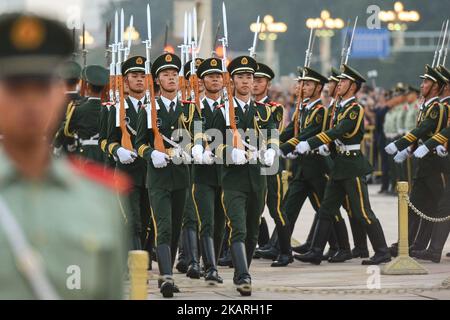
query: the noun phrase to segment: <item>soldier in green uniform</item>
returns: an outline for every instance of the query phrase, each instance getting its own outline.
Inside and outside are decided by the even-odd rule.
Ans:
[[[221,164],[214,163],[214,157],[212,151],[208,146],[214,142],[214,132],[210,132],[216,117],[224,117],[219,107],[222,103],[220,94],[223,88],[222,61],[216,58],[210,58],[205,60],[198,66],[197,75],[202,82],[205,89],[205,96],[203,100],[202,117],[203,128],[206,133],[204,137],[205,143],[205,150],[201,164],[194,164],[192,168],[192,177],[193,183],[191,192],[195,210],[198,217],[198,225],[202,251],[202,255],[205,267],[205,280],[211,283],[222,283],[223,281],[217,272],[217,259],[221,249],[225,225],[225,215],[222,204],[221,169]]]
[[[325,130],[329,122],[328,112],[328,108],[324,106],[321,101],[321,93],[324,86],[328,81],[328,78],[308,67],[303,68],[303,97],[309,98],[309,102],[304,108],[300,123],[300,131],[298,136],[294,136],[281,146],[280,148],[284,155],[295,151],[299,141],[304,140],[317,134]],[[299,165],[294,180],[296,179],[300,181],[297,186],[298,190],[294,193],[289,194],[287,202],[294,201],[299,201],[302,205],[310,192],[316,201],[316,211],[320,209],[321,204],[324,194],[325,187],[328,180],[327,176],[330,170],[331,165],[331,161],[327,147],[322,147],[318,149],[300,156]],[[330,250],[335,251],[330,253],[328,258],[330,262],[341,262],[352,259],[345,222],[342,218],[338,209],[333,220],[333,233],[334,237],[330,243]],[[313,263],[319,264],[322,260],[322,256]],[[336,234],[339,240],[337,244],[332,242],[336,241]],[[301,256],[296,255],[295,258],[301,258]]]
[[[411,149],[408,147],[415,148],[417,144],[427,140],[446,127],[447,112],[446,108],[439,100],[439,94],[447,80],[438,72],[426,64],[426,72],[422,76],[421,93],[425,100],[420,109],[419,117],[416,128],[399,139],[386,146],[386,152],[391,155],[396,154],[394,158],[396,162],[402,162],[407,158]],[[413,178],[413,184],[411,190],[410,199],[413,205],[427,215],[434,216],[437,214],[437,206],[442,195],[446,184],[446,175],[450,172],[447,164],[447,160],[438,156],[435,151],[418,161],[417,168]],[[409,208],[409,239],[411,256],[414,256],[415,252],[426,249],[430,240],[433,224],[422,219]],[[393,247],[395,252],[395,244]]]
[[[99,124],[101,107],[101,94],[105,86],[109,80],[109,75],[108,70],[101,66],[97,65],[91,65],[86,67],[86,72],[87,92],[89,97],[86,102],[75,108],[67,115],[64,126],[64,134],[69,138],[77,135],[80,143],[79,155],[88,160],[103,163],[103,156],[99,144]]]
[[[271,267],[281,267],[293,262],[292,252],[290,244],[290,228],[284,210],[282,210],[283,200],[283,189],[281,175],[283,167],[279,161],[277,174],[267,175],[267,194],[266,201],[269,213],[275,222],[278,241],[280,252],[276,260],[272,263]],[[256,71],[254,75],[253,94],[257,104],[263,106],[268,106],[271,110],[273,120],[279,132],[283,132],[283,113],[284,107],[280,104],[270,100],[268,96],[268,92],[271,82],[275,75],[272,69],[268,66],[262,63],[258,63]]]
[[[64,103],[66,107],[61,116],[61,124],[57,132],[56,132],[53,144],[54,148],[54,155],[59,156],[63,151],[66,153],[72,153],[76,151],[75,139],[72,137],[68,137],[64,135],[64,122],[66,118],[75,106],[81,104],[86,98],[81,97],[77,88],[80,81],[81,73],[81,67],[76,61],[66,61],[60,71],[60,76],[64,79],[66,86],[66,100]]]
[[[323,200],[319,209],[319,217],[311,249],[308,253],[301,255],[303,261],[316,261],[322,258],[322,253],[328,238],[332,225],[333,216],[342,204],[347,194],[350,209],[353,215],[364,224],[370,241],[376,254],[368,260],[363,260],[362,265],[378,264],[390,261],[391,257],[385,241],[384,234],[380,223],[371,209],[369,200],[366,180],[365,176],[372,171],[370,164],[361,152],[360,148],[364,133],[364,108],[356,102],[355,95],[365,80],[357,71],[347,65],[343,65],[343,70],[339,76],[338,95],[342,98],[341,107],[335,115],[336,121],[333,122],[333,127],[304,141],[300,141],[296,148],[299,153],[303,154],[324,145],[334,142],[336,146],[336,154],[334,158],[334,164],[325,191]]]
[[[156,128],[152,128],[149,119],[151,115],[151,104],[140,110],[137,125],[137,132],[136,145],[139,157],[148,165],[146,180],[156,232],[156,250],[160,276],[159,284],[161,293],[165,297],[172,297],[174,292],[179,292],[173,281],[172,270],[176,255],[188,190],[190,185],[189,170],[186,162],[190,160],[186,153],[192,145],[190,134],[186,142],[184,137],[191,132],[194,121],[198,114],[195,109],[195,105],[191,103],[183,103],[177,99],[178,83],[178,74],[181,64],[179,57],[169,52],[158,57],[152,64],[151,73],[156,82],[160,86],[161,94],[156,101],[157,117],[156,121],[158,133],[163,139],[165,150],[157,150],[155,143],[155,134]],[[202,156],[201,136],[199,140],[194,140],[196,146],[192,147],[192,153],[195,159]],[[184,145],[176,142],[181,138]],[[183,161],[180,160],[183,153],[185,155]]]
[[[111,105],[108,117],[108,137],[107,139],[108,151],[117,160],[116,165],[116,169],[129,175],[133,181],[133,187],[129,195],[129,209],[126,213],[128,222],[133,236],[133,249],[140,249],[142,248],[146,239],[146,230],[150,223],[150,219],[151,215],[145,178],[147,167],[146,162],[142,159],[137,157],[137,153],[136,134],[138,113],[145,103],[145,89],[144,84],[145,74],[145,57],[139,56],[134,56],[123,62],[121,70],[124,78],[124,83],[126,83],[129,89],[129,95],[121,107],[125,108],[126,118],[125,116],[126,128],[131,138],[131,140],[134,150],[128,150],[121,145],[122,134],[121,129],[116,122],[119,110],[115,105]]]
[[[64,111],[64,84],[57,74],[58,67],[74,50],[68,29],[58,22],[37,16],[18,13],[0,15],[0,36],[3,40],[0,53],[0,129],[4,137],[0,154],[0,258],[0,299],[119,299],[123,297],[123,274],[125,270],[127,239],[116,197],[113,176],[105,173],[93,163],[83,166],[65,158],[51,159],[49,141],[59,123],[57,115]]]
[[[404,127],[405,133],[409,132],[415,128],[417,120],[419,109],[419,105],[418,98],[421,90],[413,86],[409,85],[407,92],[407,111],[404,118]],[[413,174],[417,167],[417,159],[413,157],[409,157],[406,161],[407,173],[407,180],[410,185],[412,185],[412,180]]]
[[[213,127],[220,130],[226,138],[226,143],[218,146],[215,150],[216,156],[226,159],[222,174],[223,201],[230,230],[229,242],[234,270],[233,281],[241,295],[247,296],[251,294],[251,280],[249,269],[258,240],[259,222],[264,208],[266,184],[266,178],[261,171],[262,165],[256,156],[257,151],[248,149],[247,152],[233,142],[231,129],[227,129],[228,105],[227,103],[221,108],[225,117],[216,117],[214,122]],[[271,139],[271,130],[276,130],[269,106],[257,105],[251,98],[251,92],[253,77],[257,67],[256,61],[248,56],[241,56],[232,60],[228,66],[228,70],[234,87],[234,108],[236,128],[240,130],[242,143],[246,142],[246,148],[249,148],[248,140],[258,139],[260,131],[267,130],[267,150],[262,157],[265,164],[269,166],[273,166],[278,147],[278,139]]]
[[[199,263],[198,237],[197,232],[198,219],[196,213],[195,206],[192,197],[192,192],[188,192],[183,218],[181,236],[179,248],[178,262],[176,266],[177,270],[191,278],[199,279],[201,275],[201,271]],[[184,73],[184,78],[188,83],[191,75],[191,65],[192,59],[185,64],[183,69]],[[192,164],[189,165],[190,177],[190,189],[192,189]],[[198,58],[196,60],[196,69],[204,59]],[[182,101],[182,103],[190,103],[190,99],[187,101]]]

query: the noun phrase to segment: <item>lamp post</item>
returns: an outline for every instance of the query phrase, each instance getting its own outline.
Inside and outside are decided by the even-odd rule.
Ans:
[[[344,21],[340,18],[332,18],[328,10],[322,10],[319,18],[308,18],[306,21],[306,25],[308,29],[314,28],[316,31],[316,35],[320,40],[320,51],[321,71],[324,75],[330,72],[331,66],[331,38],[335,35],[335,30],[344,28]]]
[[[378,16],[380,20],[387,23],[387,29],[393,32],[394,40],[394,47],[397,48],[404,46],[404,31],[407,30],[407,23],[416,22],[420,21],[420,15],[416,10],[406,11],[404,9],[404,5],[400,1],[394,2],[394,10],[380,11]]]
[[[274,17],[270,15],[265,15],[263,20],[260,24],[260,28],[259,39],[265,43],[265,63],[274,66],[274,70],[277,75],[279,70],[277,62],[274,65],[275,48],[274,44],[278,37],[278,33],[283,33],[287,31],[287,25],[283,22],[275,22]],[[258,26],[255,22],[250,25],[250,29],[253,33],[258,30]]]

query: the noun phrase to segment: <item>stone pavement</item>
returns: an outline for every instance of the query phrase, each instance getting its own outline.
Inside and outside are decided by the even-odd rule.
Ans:
[[[353,299],[450,299],[450,282],[447,289],[442,288],[442,282],[446,279],[450,279],[450,259],[444,256],[440,264],[420,261],[429,271],[428,275],[407,275],[403,276],[385,275],[379,275],[379,269],[375,266],[366,267],[361,265],[361,259],[356,259],[340,264],[332,264],[325,262],[318,266],[302,263],[297,261],[284,268],[271,268],[269,260],[253,260],[251,271],[253,287],[253,294],[247,299]],[[175,282],[180,288],[181,294],[176,294],[173,299],[214,300],[224,300],[243,299],[232,285],[233,269],[229,268],[219,267],[219,274],[224,278],[224,284],[219,286],[209,286],[202,280],[190,280],[183,274],[174,273]],[[397,240],[397,197],[378,195],[379,185],[370,185],[369,190],[372,207],[375,213],[379,218],[386,234],[388,245]],[[305,240],[311,224],[314,211],[308,202],[300,214],[293,236],[300,242]],[[157,264],[153,263],[153,269],[150,273],[149,294],[148,299],[162,299],[157,287]],[[270,230],[274,226],[271,217],[265,212]],[[449,240],[443,253],[450,252]],[[350,238],[351,236],[350,228],[347,222]]]

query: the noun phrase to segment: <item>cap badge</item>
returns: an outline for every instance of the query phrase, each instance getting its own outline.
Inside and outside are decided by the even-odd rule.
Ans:
[[[22,50],[32,50],[36,49],[41,46],[44,40],[45,35],[45,31],[44,26],[37,18],[31,17],[22,17],[14,23],[11,32],[11,40],[13,44],[17,49]]]

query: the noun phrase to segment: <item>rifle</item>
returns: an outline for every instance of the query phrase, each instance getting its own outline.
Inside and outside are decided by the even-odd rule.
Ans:
[[[179,99],[183,101],[187,100],[186,99],[186,93],[184,73],[184,66],[186,62],[185,59],[186,59],[187,41],[187,12],[185,12],[184,17],[184,24],[183,39],[183,43],[177,47],[181,49],[180,50],[181,66],[179,74]]]
[[[145,92],[147,103],[150,107],[150,112],[147,112],[147,123],[148,129],[152,129],[154,137],[154,148],[161,152],[166,152],[163,140],[158,128],[157,123],[157,113],[155,96],[154,89],[154,81],[153,77],[151,73],[150,63],[151,57],[152,35],[151,30],[151,17],[150,6],[151,5],[147,4],[147,40],[143,41],[145,45],[146,49],[145,76],[146,90]]]
[[[444,47],[447,35],[449,20],[447,20],[446,23],[445,31],[443,36],[442,41],[441,48],[439,49],[439,53],[436,65],[435,65],[436,67],[440,65],[440,61],[444,51]]]
[[[228,126],[232,129],[233,135],[233,147],[244,150],[242,139],[237,129],[235,118],[234,102],[233,93],[231,86],[230,74],[227,69],[227,57],[226,52],[228,45],[228,37],[227,20],[225,3],[223,2],[222,8],[223,24],[223,38],[219,39],[222,44],[223,51],[222,64],[224,82],[223,97],[225,105],[225,114],[226,126]]]
[[[109,21],[106,25],[105,44],[105,56],[106,66],[108,66],[111,52],[109,49],[110,36],[111,30],[111,25]],[[106,85],[102,91],[101,98],[102,103],[106,103],[112,98],[108,97],[108,93],[110,90],[110,86],[111,80],[110,83]]]
[[[250,57],[255,58],[256,58],[256,48],[258,36],[258,34],[260,31],[261,27],[260,20],[260,16],[258,15],[256,23],[256,29],[254,33],[253,44],[252,42],[252,47],[248,49]]]
[[[441,44],[441,39],[443,34],[445,23],[445,21],[443,21],[441,28],[440,34],[439,36],[437,45],[435,50],[434,53],[433,59],[431,67],[434,68],[436,65],[437,55],[438,57],[438,51]]]
[[[125,122],[126,114],[124,94],[124,87],[123,78],[121,70],[122,60],[122,54],[125,50],[123,47],[124,21],[124,13],[122,8],[121,12],[120,23],[120,41],[116,43],[117,47],[117,60],[115,68],[115,91],[116,123],[116,127],[120,127],[122,136],[121,139],[121,143],[122,147],[131,151],[134,149],[131,142],[131,138],[129,133]],[[118,17],[116,12],[115,20],[116,18],[115,33],[117,36],[118,30]]]
[[[204,32],[206,24],[206,20],[203,20],[202,23],[201,31],[200,32],[198,44],[197,49],[197,54],[199,54],[203,40]]]
[[[85,44],[85,25],[83,22],[82,31],[82,51],[83,65],[83,69],[86,67],[87,63],[87,52]],[[81,80],[80,95],[84,97],[85,95],[86,97],[86,89],[87,85],[86,81],[82,78]]]
[[[191,92],[190,96],[191,98],[191,102],[194,101],[198,113],[201,117],[201,110],[200,99],[199,88],[198,77],[196,73],[197,46],[197,14],[195,6],[193,10],[192,18],[189,22],[193,26],[192,30],[193,32],[193,36],[190,40],[191,54],[192,56],[189,81],[191,88]],[[191,30],[190,26],[188,30]]]
[[[125,62],[128,58],[130,53],[131,46],[131,44],[132,38],[131,40],[132,35],[133,23],[133,15],[131,15],[130,20],[128,31],[128,42],[127,46],[124,50],[124,60]]]

